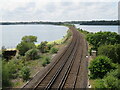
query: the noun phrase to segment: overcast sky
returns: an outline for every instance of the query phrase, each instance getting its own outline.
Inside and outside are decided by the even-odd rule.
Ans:
[[[106,0],[90,0],[87,2],[88,0],[84,0],[84,3],[83,0],[75,0],[71,1],[65,0],[64,1],[58,0],[22,0],[0,0],[0,21],[62,21],[79,20],[107,20],[118,19],[118,1],[120,0],[107,0],[104,2]]]

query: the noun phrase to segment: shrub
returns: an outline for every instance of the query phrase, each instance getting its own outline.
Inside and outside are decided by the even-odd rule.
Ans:
[[[103,79],[99,79],[95,80],[95,88],[105,88],[104,81]]]
[[[17,45],[17,50],[18,50],[20,55],[24,56],[27,51],[33,48],[35,48],[35,44],[34,43],[26,42],[22,42]]]
[[[26,81],[30,78],[30,71],[28,67],[24,66],[21,70],[19,74],[20,78],[21,76],[25,82]]]
[[[111,76],[108,76],[104,78],[106,87],[109,88],[116,88],[117,84],[116,86],[117,82],[118,79],[117,78],[110,75]]]
[[[103,55],[108,57],[111,58],[114,63],[120,63],[120,44],[115,44],[117,45],[105,45],[98,48],[98,55]]]
[[[113,69],[115,69],[115,67],[114,63],[111,62],[111,59],[105,56],[99,56],[95,58],[95,59],[90,62],[89,71],[90,69],[90,77],[93,78],[103,78],[106,74],[108,72]]]
[[[6,62],[6,67],[8,67],[9,73],[10,78],[13,79],[17,78],[18,74],[17,76],[17,65],[15,60],[13,60],[15,59],[11,60],[8,62]]]
[[[105,86],[103,88],[115,88],[120,88],[120,80],[117,75],[119,74],[118,71],[118,69],[114,70],[112,70],[106,74],[106,77],[105,75],[103,79],[99,79],[99,81],[97,82],[95,80],[95,87],[98,88],[102,88],[102,87],[101,86],[101,85]],[[97,83],[99,82],[101,81],[101,83]]]
[[[59,48],[51,48],[50,53],[57,53],[58,49]]]
[[[43,57],[42,63],[42,67],[43,65],[44,67],[48,64],[50,63],[50,58],[48,57]]]
[[[9,68],[6,63],[7,62],[3,61],[2,66],[2,87],[7,87],[12,85],[11,81],[10,80],[10,76],[11,76],[9,72],[10,72]]]
[[[48,44],[47,46],[49,51],[54,45],[53,44]]]
[[[39,49],[41,53],[46,53],[48,49],[47,44],[49,42],[45,41],[43,42],[41,42],[40,46],[39,44],[37,48]]]
[[[119,75],[120,77],[119,66],[116,70],[112,70],[109,72],[107,74],[104,78],[105,84],[107,89],[108,88],[120,88],[120,80]]]
[[[31,60],[38,59],[40,57],[39,54],[39,50],[35,49],[32,49],[28,50],[25,54],[25,56],[27,60]]]

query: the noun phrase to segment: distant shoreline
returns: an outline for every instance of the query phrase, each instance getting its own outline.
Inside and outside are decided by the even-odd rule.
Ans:
[[[59,25],[72,24],[86,25],[120,25],[120,21],[118,20],[114,20],[108,21],[103,20],[99,21],[72,21],[58,22],[46,22],[40,21],[26,22],[0,22],[0,25],[26,25],[30,24],[35,25],[40,24],[44,24],[47,25],[45,24],[50,25]]]

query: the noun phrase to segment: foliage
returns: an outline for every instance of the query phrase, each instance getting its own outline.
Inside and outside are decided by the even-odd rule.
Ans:
[[[21,78],[22,77],[24,81],[27,81],[30,77],[30,71],[28,67],[24,66],[21,70],[20,73]]]
[[[57,53],[58,49],[59,48],[51,48],[50,53]]]
[[[15,61],[16,60],[12,60],[7,63],[6,61],[6,66],[7,66],[9,70],[9,74],[10,78],[14,79],[15,78],[17,77],[17,73],[16,75],[17,69],[17,65]]]
[[[103,78],[106,74],[108,72],[113,69],[115,69],[115,65],[111,62],[111,59],[105,56],[99,56],[95,58],[95,59],[90,62],[89,71],[90,69],[90,77],[95,79],[96,78]]]
[[[25,42],[31,42],[29,43],[37,42],[37,37],[35,36],[29,35],[31,36],[26,36],[22,37],[22,41]]]
[[[102,45],[107,45],[111,44],[112,45],[116,44],[120,44],[120,35],[114,32],[96,32],[98,33],[91,34],[91,33],[87,35],[87,39],[89,43],[93,46],[93,49],[97,51],[98,47]]]
[[[42,41],[44,42],[41,42],[40,46],[39,44],[37,48],[39,49],[41,53],[43,53],[47,52],[47,48],[48,50],[47,45],[48,42],[46,41]]]
[[[19,54],[24,56],[27,51],[33,48],[35,48],[35,44],[30,42],[22,42],[17,45],[17,49],[19,52]]]
[[[106,76],[102,79],[98,79],[103,82],[100,84],[96,82],[94,83],[96,83],[95,86],[96,88],[100,88],[102,83],[104,86],[103,88],[120,88],[120,78],[119,80],[118,76],[120,73],[119,74],[118,69],[114,70],[112,70],[106,74]]]
[[[28,61],[29,60],[34,60],[39,58],[39,50],[37,49],[31,49],[29,50],[25,53],[25,56]]]
[[[118,83],[117,79],[118,80],[117,78],[110,75],[111,76],[108,76],[104,78],[106,87],[109,88],[116,88],[117,86],[117,81]]]
[[[47,47],[49,51],[54,45],[52,44],[48,44]]]
[[[25,66],[24,61],[25,60],[22,60],[18,59],[20,60],[14,59],[12,59],[8,62],[7,63],[4,59],[2,62],[2,79],[3,87],[7,87],[12,85],[11,79],[15,79],[19,77],[19,73],[24,66]]]
[[[85,31],[87,30],[83,30],[79,28],[77,30],[86,35],[90,33],[91,32]]]
[[[2,63],[3,64],[2,67],[2,86],[5,87],[11,86],[10,77],[10,73],[8,72],[10,72],[9,68],[5,62],[4,60]]]
[[[95,88],[105,88],[104,81],[103,79],[99,79],[95,80]]]
[[[116,63],[120,63],[120,44],[115,44],[117,45],[108,45],[100,46],[98,49],[98,55],[102,55],[107,56],[112,59],[113,62]]]
[[[33,48],[35,48],[35,46],[34,42],[37,42],[37,37],[35,36],[30,36],[32,35],[28,36],[24,36],[22,39],[21,43],[18,44],[17,47],[16,47],[19,52],[20,55],[24,56],[27,51]]]
[[[42,66],[45,66],[50,63],[50,58],[48,57],[43,57],[42,64]]]

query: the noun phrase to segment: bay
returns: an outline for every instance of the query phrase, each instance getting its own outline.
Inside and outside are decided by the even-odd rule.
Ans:
[[[115,32],[118,33],[118,26],[114,26],[106,25],[83,25],[75,24],[76,27],[90,32],[94,32],[105,31]]]
[[[38,40],[37,38],[37,43],[35,44],[38,44],[42,41],[52,41],[57,40],[63,38],[63,37],[67,32],[68,28],[63,26],[51,25],[44,25],[40,24],[42,25],[2,25],[2,46],[5,46],[7,48],[15,48],[18,43],[20,43],[22,37],[28,35],[29,35],[37,36]]]

